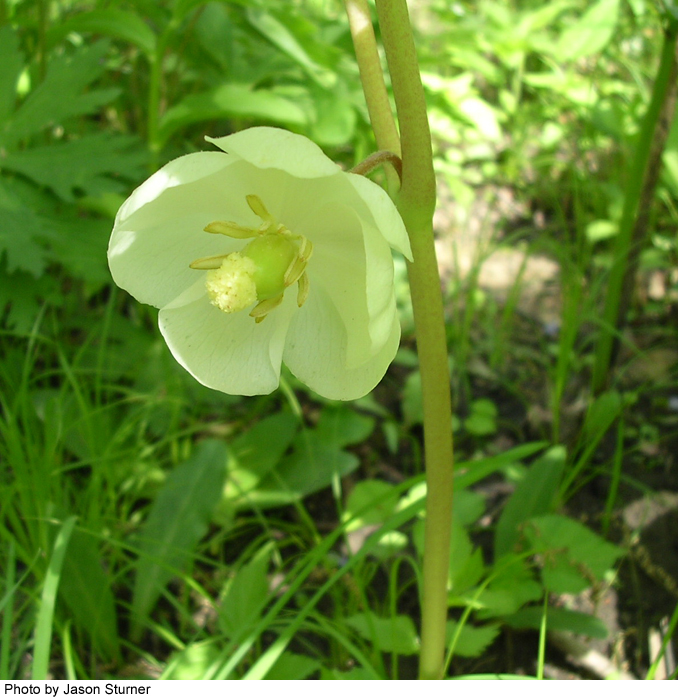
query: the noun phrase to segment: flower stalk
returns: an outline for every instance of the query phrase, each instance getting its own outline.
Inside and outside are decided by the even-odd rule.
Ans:
[[[422,383],[424,426],[424,441],[427,481],[427,504],[424,548],[420,679],[438,679],[443,677],[447,605],[447,594],[452,516],[453,466],[450,383],[442,297],[434,243],[432,221],[436,197],[435,177],[433,169],[431,139],[424,96],[406,0],[376,0],[378,19],[392,83],[401,132],[402,182],[395,200],[409,235],[414,261],[408,265]],[[356,51],[367,102],[379,117],[372,122],[379,147],[396,152],[391,142],[390,120],[384,116],[385,89],[376,51],[362,44],[375,42],[371,26],[362,28]],[[346,0],[349,15],[367,7],[364,0]],[[352,30],[355,40],[354,20]]]

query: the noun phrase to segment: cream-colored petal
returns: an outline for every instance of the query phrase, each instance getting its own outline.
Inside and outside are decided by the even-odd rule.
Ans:
[[[115,282],[140,301],[163,308],[195,281],[199,273],[189,268],[190,263],[199,258],[225,254],[242,249],[247,241],[209,234],[202,229],[209,223],[216,220],[233,221],[241,225],[256,227],[261,223],[247,205],[246,196],[255,192],[276,201],[281,195],[283,174],[266,173],[240,160],[222,153],[198,153],[172,162],[140,186],[122,207],[115,223],[108,250],[109,266]],[[165,190],[161,189],[161,183],[171,183]]]
[[[346,367],[346,353],[348,340],[345,327],[332,301],[321,291],[315,294],[311,293],[307,302],[292,319],[284,352],[283,360],[293,374],[318,394],[333,400],[354,400],[367,394],[380,382],[397,351],[400,337],[400,327],[397,317],[394,317],[388,337],[382,348],[364,363],[352,368]]]
[[[232,314],[225,314],[210,304],[206,294],[201,294],[199,285],[194,285],[171,304],[161,310],[159,314],[160,330],[176,360],[200,383],[210,388],[230,394],[250,396],[270,393],[278,387],[282,356],[290,320],[297,308],[293,298],[287,299],[259,324],[244,311]]]
[[[404,255],[408,260],[412,261],[412,254],[408,235],[403,222],[394,203],[383,189],[370,180],[363,176],[350,173],[346,173],[347,179],[371,212],[375,225],[388,242],[390,246]]]
[[[298,178],[306,179],[330,176],[340,172],[340,168],[324,154],[320,148],[306,137],[273,127],[254,127],[220,138],[205,138],[227,153],[240,157],[252,164],[263,169],[274,168],[282,170]]]
[[[362,223],[353,210],[341,204],[333,202],[313,210],[297,231],[310,239],[314,245],[313,254],[306,268],[309,280],[309,303],[318,290],[322,290],[326,297],[332,300],[333,307],[347,331],[347,339],[344,363],[351,367],[363,364],[373,353],[366,279],[368,274]],[[390,251],[384,241],[387,250],[390,261]]]

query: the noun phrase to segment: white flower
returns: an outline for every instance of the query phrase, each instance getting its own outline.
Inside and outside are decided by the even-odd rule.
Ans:
[[[117,214],[107,256],[114,281],[140,301],[159,307],[159,327],[175,359],[203,385],[231,394],[253,395],[270,393],[278,386],[281,362],[314,391],[330,399],[350,400],[365,395],[380,381],[397,350],[401,333],[394,298],[392,247],[411,258],[406,230],[393,203],[382,189],[364,177],[341,171],[317,146],[304,137],[278,129],[261,127],[210,140],[222,151],[193,153],[170,162],[135,190]]]

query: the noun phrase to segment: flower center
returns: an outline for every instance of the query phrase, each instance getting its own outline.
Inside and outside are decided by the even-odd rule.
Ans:
[[[241,251],[198,259],[190,264],[191,269],[206,270],[206,287],[211,303],[225,313],[238,312],[257,302],[250,314],[259,324],[267,314],[282,302],[286,288],[298,282],[297,304],[300,308],[308,297],[309,283],[305,269],[314,247],[305,237],[291,233],[285,226],[276,223],[259,197],[250,194],[246,198],[249,207],[263,222],[258,228],[247,228],[229,221],[214,221],[204,228],[205,232],[220,234],[239,239],[254,238]]]

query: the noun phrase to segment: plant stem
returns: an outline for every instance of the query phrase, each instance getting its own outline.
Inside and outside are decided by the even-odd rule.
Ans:
[[[434,242],[432,221],[436,197],[435,175],[433,169],[431,140],[423,88],[421,81],[406,0],[377,0],[376,7],[392,83],[401,133],[403,171],[401,187],[396,203],[409,234],[414,260],[408,267],[422,383],[425,455],[427,476],[427,500],[423,572],[422,621],[419,679],[437,679],[443,676],[447,612],[447,594],[452,516],[453,472],[450,381],[442,296]]]
[[[388,151],[400,157],[401,153],[400,140],[388,96],[367,0],[346,0],[346,10],[364,92],[371,124],[380,151]],[[400,187],[400,176],[393,167],[385,165],[389,191],[393,197]]]
[[[667,14],[668,25],[665,30],[659,68],[655,80],[650,103],[642,123],[635,151],[626,192],[619,233],[616,239],[613,264],[610,272],[603,316],[595,358],[592,379],[592,394],[598,394],[605,388],[611,363],[613,359],[614,339],[624,321],[631,296],[638,260],[648,223],[648,216],[661,165],[661,156],[666,140],[675,102],[676,60],[678,33],[678,20]]]

